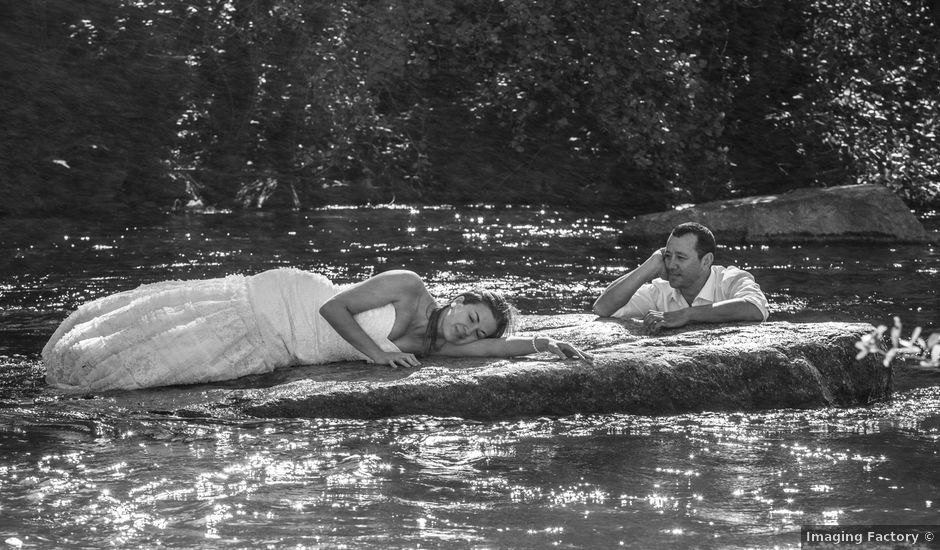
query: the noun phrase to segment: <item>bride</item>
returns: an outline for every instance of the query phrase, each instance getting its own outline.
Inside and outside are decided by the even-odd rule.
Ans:
[[[432,297],[418,274],[403,270],[385,272],[349,287],[339,287],[320,274],[282,267],[250,276],[235,275],[216,279],[153,283],[83,304],[62,323],[42,350],[48,384],[65,390],[91,390],[130,389],[227,380],[289,366],[355,360],[363,360],[396,368],[420,366],[419,358],[430,355],[510,357],[549,351],[561,358],[578,358],[590,363],[592,357],[569,344],[545,337],[520,338],[510,336],[515,309],[498,293],[480,289],[471,290],[442,305]]]

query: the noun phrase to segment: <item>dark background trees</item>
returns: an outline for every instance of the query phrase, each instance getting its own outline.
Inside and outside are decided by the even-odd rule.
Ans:
[[[3,121],[0,162],[1,213],[72,212],[106,208],[163,208],[197,199],[204,205],[309,207],[331,202],[497,202],[546,203],[630,213],[661,209],[678,203],[783,191],[798,187],[862,182],[888,185],[915,206],[929,206],[939,194],[937,130],[940,121],[937,12],[927,0],[691,1],[481,0],[215,0],[188,3],[175,0],[36,0],[0,5],[0,115]]]

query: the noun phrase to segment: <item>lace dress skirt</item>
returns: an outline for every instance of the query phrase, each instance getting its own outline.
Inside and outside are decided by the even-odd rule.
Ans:
[[[81,306],[64,321],[42,351],[49,384],[62,389],[83,390],[126,389],[227,380],[272,370],[274,366],[266,362],[263,341],[247,295],[246,277],[239,275],[224,278],[192,281],[175,281],[150,284],[93,301]]]

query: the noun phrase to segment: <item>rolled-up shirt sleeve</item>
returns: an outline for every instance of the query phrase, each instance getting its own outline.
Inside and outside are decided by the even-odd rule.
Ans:
[[[767,321],[769,314],[768,302],[760,287],[752,275],[743,270],[732,267],[727,267],[724,273],[721,282],[723,293],[726,300],[741,299],[756,306],[760,311],[763,317],[763,321]]]
[[[643,318],[650,310],[655,309],[656,300],[655,298],[656,290],[652,284],[646,283],[640,287],[627,303],[611,315],[611,317],[620,318]]]

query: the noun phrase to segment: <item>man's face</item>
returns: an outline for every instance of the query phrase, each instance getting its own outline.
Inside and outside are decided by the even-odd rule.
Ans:
[[[693,234],[686,234],[678,237],[670,236],[667,242],[664,254],[664,259],[669,285],[674,288],[681,289],[693,288],[706,280],[710,270],[710,254],[706,254],[704,258],[700,258],[696,249],[697,237]]]

